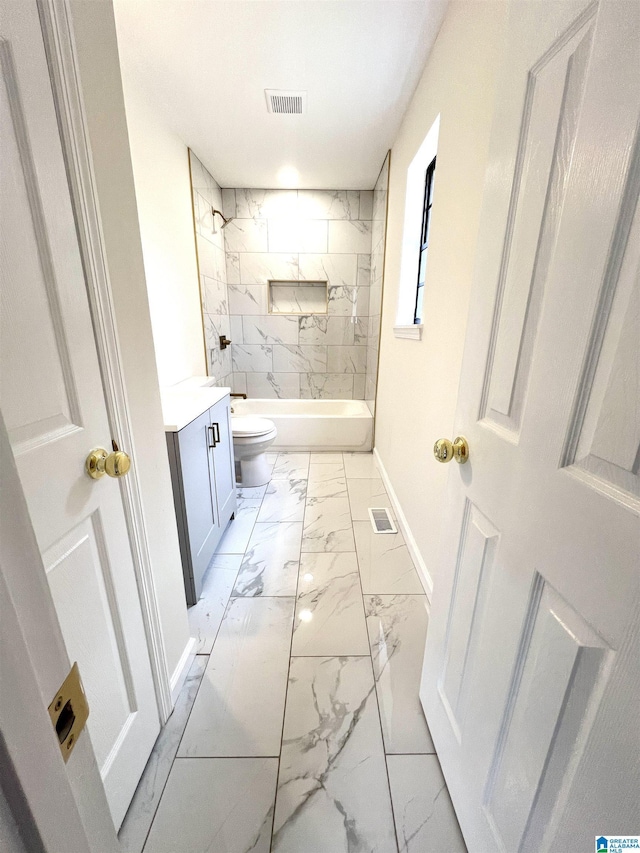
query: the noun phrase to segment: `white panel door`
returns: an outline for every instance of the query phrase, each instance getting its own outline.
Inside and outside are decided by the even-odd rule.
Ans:
[[[78,662],[90,705],[88,728],[116,828],[122,820],[160,728],[157,706],[119,484],[110,477],[94,482],[84,472],[85,457],[95,446],[112,447],[77,235],[36,3],[3,0],[0,45],[2,71],[1,102],[1,251],[2,275],[0,349],[1,356],[0,401],[69,656]],[[73,755],[67,768],[74,773]]]
[[[434,591],[420,695],[470,853],[593,850],[595,835],[639,833],[640,749],[640,520],[640,3],[512,3],[504,67],[499,80],[472,299],[455,428],[469,440],[470,462],[450,466],[441,563]]]

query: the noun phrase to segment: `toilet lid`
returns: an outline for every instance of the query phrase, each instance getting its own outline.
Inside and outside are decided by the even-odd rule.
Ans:
[[[249,437],[254,436],[264,435],[272,431],[275,427],[274,423],[268,419],[254,416],[247,416],[235,417],[231,418],[233,436]]]

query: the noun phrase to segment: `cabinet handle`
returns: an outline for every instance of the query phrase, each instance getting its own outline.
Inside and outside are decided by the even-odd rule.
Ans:
[[[210,431],[210,435],[211,441],[214,443],[209,443],[208,447],[211,449],[215,448],[217,443],[216,438],[215,430],[214,429],[214,425],[209,425],[207,428],[208,431]]]
[[[212,426],[214,430],[214,439],[216,443],[220,443],[221,439],[220,438],[219,423],[215,422],[217,423],[212,424]]]

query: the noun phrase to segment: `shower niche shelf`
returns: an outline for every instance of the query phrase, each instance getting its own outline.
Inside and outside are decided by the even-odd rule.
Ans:
[[[268,284],[269,290],[269,314],[327,314],[328,293],[326,281],[294,281],[270,280]]]

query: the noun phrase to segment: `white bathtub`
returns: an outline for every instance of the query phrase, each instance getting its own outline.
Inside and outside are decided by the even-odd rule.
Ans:
[[[262,399],[248,399],[232,398],[232,408],[235,415],[255,415],[265,417],[273,421],[279,433],[272,447],[279,450],[300,451],[368,451],[372,449],[373,427],[373,417],[364,401],[344,400]]]

